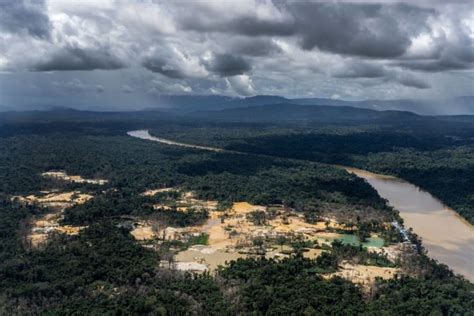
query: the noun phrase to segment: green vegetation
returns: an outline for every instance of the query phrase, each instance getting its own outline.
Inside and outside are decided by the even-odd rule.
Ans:
[[[467,315],[474,310],[474,284],[454,275],[448,268],[427,258],[420,242],[414,239],[416,250],[407,261],[398,265],[407,275],[390,281],[377,280],[369,292],[342,278],[326,278],[324,274],[336,271],[343,261],[387,267],[395,266],[386,257],[369,252],[365,249],[336,242],[315,260],[304,259],[302,255],[309,242],[301,241],[290,258],[278,261],[261,258],[240,259],[220,268],[217,275],[181,273],[160,265],[161,260],[170,261],[170,248],[208,243],[208,235],[190,237],[186,245],[163,244],[157,251],[144,247],[135,241],[123,223],[132,219],[154,219],[163,224],[184,226],[202,223],[209,215],[204,211],[155,210],[153,204],[167,201],[172,193],[148,197],[141,195],[145,190],[168,187],[175,187],[194,191],[199,198],[218,200],[220,209],[224,209],[234,201],[246,201],[258,204],[283,204],[303,213],[310,222],[330,214],[353,228],[362,239],[375,231],[388,242],[399,241],[400,236],[391,228],[382,228],[381,223],[398,217],[366,182],[337,168],[320,163],[344,163],[360,166],[365,164],[394,173],[403,171],[436,183],[435,174],[446,176],[447,186],[439,186],[438,197],[450,187],[459,188],[452,178],[465,179],[456,209],[465,205],[468,213],[472,205],[469,199],[471,187],[466,185],[472,177],[472,150],[468,140],[462,140],[462,148],[447,140],[438,141],[414,135],[415,139],[385,132],[378,137],[376,127],[307,127],[306,136],[301,134],[301,127],[281,126],[273,130],[268,125],[253,139],[247,125],[233,125],[229,132],[224,125],[212,126],[213,133],[200,132],[210,141],[218,133],[220,143],[231,148],[280,156],[284,158],[211,153],[162,145],[126,137],[125,130],[146,126],[168,130],[169,136],[179,128],[188,136],[199,125],[147,120],[116,119],[111,121],[21,123],[0,126],[0,301],[0,315],[132,314],[153,315],[233,315],[238,314],[267,315],[338,315],[342,314],[393,315]],[[91,201],[64,210],[64,223],[89,226],[76,236],[54,234],[43,247],[33,248],[24,242],[30,218],[45,213],[44,209],[11,201],[12,195],[25,195],[53,189],[83,191],[95,196]],[[49,170],[65,170],[68,174],[110,180],[106,185],[77,184],[41,177],[40,173]],[[251,215],[255,221],[264,223],[267,219],[256,213]],[[408,163],[415,155],[419,159],[409,172]],[[439,171],[449,164],[455,171]],[[289,242],[282,238],[278,243],[282,247]],[[371,149],[360,150],[365,144]]]
[[[387,152],[375,154],[370,154],[365,157],[355,157],[353,165],[380,173],[394,175],[415,184],[429,192],[451,207],[470,222],[474,225],[474,189],[472,185],[474,182],[474,146],[459,146],[461,147],[445,148],[433,151],[418,151],[411,149],[397,150],[393,152]]]
[[[270,126],[266,123],[260,131],[254,125],[231,125],[230,128],[214,126],[208,130],[194,127],[183,127],[180,131],[170,128],[157,128],[150,133],[197,144],[218,146],[231,150],[279,157],[283,157],[356,167],[376,172],[397,176],[423,188],[451,207],[469,221],[474,224],[474,181],[474,121],[465,120],[459,121],[446,118],[446,120],[437,119],[432,121],[402,122],[392,122],[388,124],[352,125],[348,126],[321,124],[317,126],[310,124],[303,127],[299,124]]]
[[[257,311],[263,314],[274,315],[286,315],[290,314],[305,315],[352,315],[357,314],[380,315],[434,315],[469,314],[474,308],[472,289],[472,284],[453,278],[405,278],[389,281],[377,281],[376,288],[378,289],[367,302],[359,289],[349,282],[339,278],[324,280],[317,271],[328,266],[333,262],[331,256],[314,261],[296,257],[280,261],[261,259],[237,260],[222,270],[220,274],[227,280],[228,284],[239,284],[238,295],[240,299],[236,305],[231,305],[231,310],[235,315],[239,312],[250,313]]]
[[[208,245],[209,235],[205,233],[201,233],[200,235],[190,237],[189,242],[188,240],[189,245]]]
[[[65,210],[65,223],[80,225],[92,223],[99,219],[120,217],[124,215],[147,216],[153,213],[153,200],[139,195],[148,189],[164,187],[178,187],[195,192],[199,198],[217,200],[222,204],[237,201],[248,201],[255,204],[284,204],[300,211],[324,213],[331,212],[342,218],[353,219],[358,216],[364,219],[371,213],[371,218],[391,218],[395,216],[373,189],[362,180],[337,168],[316,163],[255,156],[210,153],[168,146],[137,140],[127,136],[108,136],[100,134],[99,126],[91,136],[87,129],[84,133],[18,136],[0,138],[0,165],[3,171],[0,175],[1,190],[8,194],[31,194],[41,190],[62,189],[80,189],[90,193],[96,197],[87,203]],[[108,179],[109,183],[104,186],[84,184],[74,184],[42,177],[40,173],[49,170],[64,170],[69,174],[92,178]],[[187,215],[182,212],[163,212],[162,218],[182,226],[204,220],[208,216],[197,210]]]
[[[118,228],[110,223],[97,223],[84,231],[81,235],[68,237],[63,235],[57,235],[41,250],[28,251],[19,245],[8,249],[10,253],[2,252],[0,267],[0,315],[46,314],[54,315],[75,314],[106,314],[112,312],[116,314],[166,314],[179,315],[194,310],[200,313],[218,314],[225,309],[222,294],[214,280],[206,275],[200,276],[180,275],[170,271],[157,269],[158,254],[137,244],[126,230]],[[4,202],[1,212],[2,222],[10,219],[10,224],[14,219],[14,212],[7,213],[9,209],[17,211],[18,207],[14,205],[5,206]],[[2,245],[6,243],[12,244],[16,236],[6,236],[5,226],[1,228]]]
[[[341,260],[352,260],[385,266],[390,264],[380,256],[368,253],[362,248],[334,244],[334,251],[318,258],[315,262],[298,256],[280,261],[261,259],[240,259],[221,269],[217,278],[209,275],[194,276],[158,268],[159,254],[141,247],[132,239],[127,230],[106,221],[92,225],[78,236],[56,235],[42,250],[26,250],[19,241],[16,231],[20,221],[36,211],[1,199],[1,222],[10,225],[0,225],[1,245],[9,245],[1,251],[0,270],[1,314],[40,314],[61,315],[74,313],[81,314],[162,314],[179,315],[190,313],[205,315],[220,315],[244,313],[255,313],[279,315],[295,314],[352,314],[356,313],[377,314],[467,314],[474,309],[473,285],[453,276],[438,266],[439,271],[417,279],[410,278],[388,281],[377,281],[376,290],[369,298],[357,287],[348,281],[338,278],[325,280],[320,273],[333,271]],[[437,264],[424,260],[425,264],[433,267]]]

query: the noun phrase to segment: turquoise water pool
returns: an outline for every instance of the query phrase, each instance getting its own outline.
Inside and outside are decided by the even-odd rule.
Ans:
[[[361,245],[360,241],[358,237],[352,234],[340,234],[336,237],[334,237],[324,238],[324,240],[331,242],[335,240],[340,240],[343,244],[354,245],[352,246],[357,246]],[[369,237],[366,242],[363,242],[362,245],[365,247],[375,247],[379,248],[384,246],[384,239],[379,237]]]

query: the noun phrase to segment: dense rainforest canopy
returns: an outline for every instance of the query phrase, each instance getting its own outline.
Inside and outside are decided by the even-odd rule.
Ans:
[[[357,257],[359,262],[382,266],[392,266],[385,257],[368,253],[364,248],[333,243],[331,250],[316,259],[306,259],[297,251],[285,260],[258,258],[239,259],[223,266],[214,274],[191,274],[172,270],[159,265],[167,252],[148,249],[135,242],[128,227],[119,224],[123,217],[145,217],[157,212],[151,206],[155,199],[139,194],[149,189],[180,187],[193,191],[202,199],[217,199],[222,205],[243,200],[258,204],[282,204],[309,215],[330,213],[344,220],[358,219],[361,227],[376,227],[373,222],[400,219],[365,181],[327,164],[347,164],[398,175],[423,186],[469,219],[472,209],[472,172],[472,142],[456,128],[445,132],[460,140],[435,135],[431,138],[419,137],[415,128],[410,132],[381,130],[378,126],[307,126],[255,124],[218,124],[185,122],[173,119],[95,120],[76,118],[70,121],[7,123],[0,128],[0,314],[45,314],[56,315],[75,314],[224,315],[247,314],[287,315],[292,314],[315,315],[365,314],[369,315],[432,314],[446,315],[469,314],[474,310],[473,284],[453,274],[448,268],[429,259],[420,247],[410,263],[418,273],[389,280],[378,280],[370,293],[340,277],[326,278],[324,274],[334,272],[342,261]],[[65,224],[88,226],[79,235],[54,234],[44,246],[37,249],[25,244],[23,235],[30,219],[46,212],[44,208],[11,200],[14,195],[38,194],[41,190],[79,190],[95,197],[83,204],[67,207],[62,220]],[[124,132],[138,128],[148,128],[164,137],[252,152],[266,155],[235,155],[178,148],[130,138]],[[60,170],[90,178],[102,178],[110,181],[104,185],[66,182],[41,176],[42,171]],[[162,218],[177,227],[202,222],[208,214],[197,210],[188,214],[170,211]],[[449,198],[454,190],[458,193],[456,199]],[[438,182],[442,174],[446,183]]]

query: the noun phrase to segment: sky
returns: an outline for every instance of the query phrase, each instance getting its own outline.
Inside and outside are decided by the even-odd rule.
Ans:
[[[80,0],[0,0],[0,110],[32,109],[47,106],[60,106],[93,109],[136,109],[159,105],[162,95],[226,95],[240,97],[262,94],[292,97],[317,97],[350,100],[376,99],[424,98],[441,99],[474,94],[474,5],[468,1],[411,1],[407,2],[377,1],[328,1],[324,2],[245,0],[229,1]]]

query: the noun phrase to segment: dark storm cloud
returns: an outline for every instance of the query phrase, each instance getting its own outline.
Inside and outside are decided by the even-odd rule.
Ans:
[[[251,15],[219,20],[219,17],[210,13],[202,12],[198,15],[184,14],[178,17],[178,22],[182,29],[206,33],[211,32],[231,33],[249,36],[286,36],[293,35],[296,30],[294,23],[291,21],[272,21],[259,19]]]
[[[358,62],[356,63],[352,63],[348,65],[344,65],[333,73],[333,77],[340,78],[377,78],[385,76],[387,73],[383,66],[378,66],[380,65],[373,64],[366,62]]]
[[[473,67],[472,63],[465,62],[458,60],[410,60],[404,61],[394,63],[394,65],[413,70],[428,72],[438,72],[452,70],[458,70],[469,69]]]
[[[391,58],[401,56],[409,46],[411,42],[410,38],[425,28],[427,19],[434,11],[403,5],[361,4],[341,3],[302,3],[296,2],[287,6],[294,16],[298,26],[298,34],[302,48],[309,50],[316,47],[324,51],[341,54],[352,55],[374,58]]]
[[[203,64],[207,70],[218,75],[222,77],[228,77],[243,74],[251,70],[251,66],[249,62],[245,59],[239,56],[228,54],[213,54],[210,60],[203,61]]]
[[[437,44],[437,49],[430,58],[420,59],[410,59],[398,61],[393,63],[394,65],[408,69],[429,72],[439,72],[453,70],[460,70],[471,69],[474,65],[474,40],[465,34],[462,33],[457,35],[457,41],[454,43],[442,42]]]
[[[414,88],[419,89],[427,89],[431,87],[432,86],[417,77],[409,76],[401,76],[396,78],[396,81],[405,86]]]
[[[106,70],[119,69],[125,67],[125,64],[109,51],[105,49],[84,49],[72,47],[68,47],[53,53],[44,60],[32,65],[31,70],[36,71],[68,71],[104,69]]]
[[[251,36],[293,36],[297,37],[302,48],[308,50],[316,48],[329,52],[348,55],[354,55],[375,58],[391,58],[403,55],[411,42],[410,38],[427,27],[426,23],[429,16],[435,14],[434,10],[401,4],[362,4],[340,3],[296,2],[283,2],[276,6],[284,13],[285,18],[274,21],[264,20],[255,15],[237,16],[232,18],[226,17],[221,18],[212,11],[208,12],[204,11],[197,15],[184,14],[178,18],[178,23],[183,29],[201,32],[220,32]]]
[[[50,34],[50,22],[45,10],[45,5],[44,1],[36,0],[38,1],[10,0],[0,0],[0,31],[5,31],[11,33],[20,33],[25,32],[32,36],[40,38],[48,38]]]
[[[419,89],[425,89],[430,88],[430,85],[419,78],[411,74],[386,67],[382,65],[366,62],[353,60],[343,64],[335,70],[331,75],[336,78],[361,79],[377,79],[378,83],[385,82],[395,82],[404,86]],[[374,81],[370,81],[369,84],[373,86]]]
[[[142,62],[142,66],[151,71],[157,73],[159,73],[167,77],[175,79],[183,79],[187,77],[186,72],[181,69],[177,66],[162,58],[158,57],[148,57]]]
[[[426,1],[373,1],[300,1],[286,0],[192,1],[131,0],[113,1],[0,0],[0,82],[0,95],[16,94],[20,100],[25,95],[38,92],[44,97],[57,94],[56,90],[74,93],[84,87],[86,92],[105,90],[93,96],[104,97],[99,102],[109,102],[105,97],[108,93],[121,92],[121,96],[148,99],[146,92],[173,94],[220,94],[239,95],[276,94],[294,97],[308,96],[335,97],[356,99],[371,98],[425,97],[472,94],[472,75],[474,64],[472,6],[468,2]],[[6,86],[13,73],[17,76],[16,85]],[[46,85],[52,76],[58,84],[54,87]],[[127,68],[114,72],[89,70]],[[31,85],[24,84],[29,77]],[[60,70],[53,73],[42,72]]]
[[[272,41],[268,39],[264,38],[240,38],[230,43],[230,50],[235,53],[244,55],[253,56],[267,56],[273,53],[277,53],[281,52],[281,48]]]

